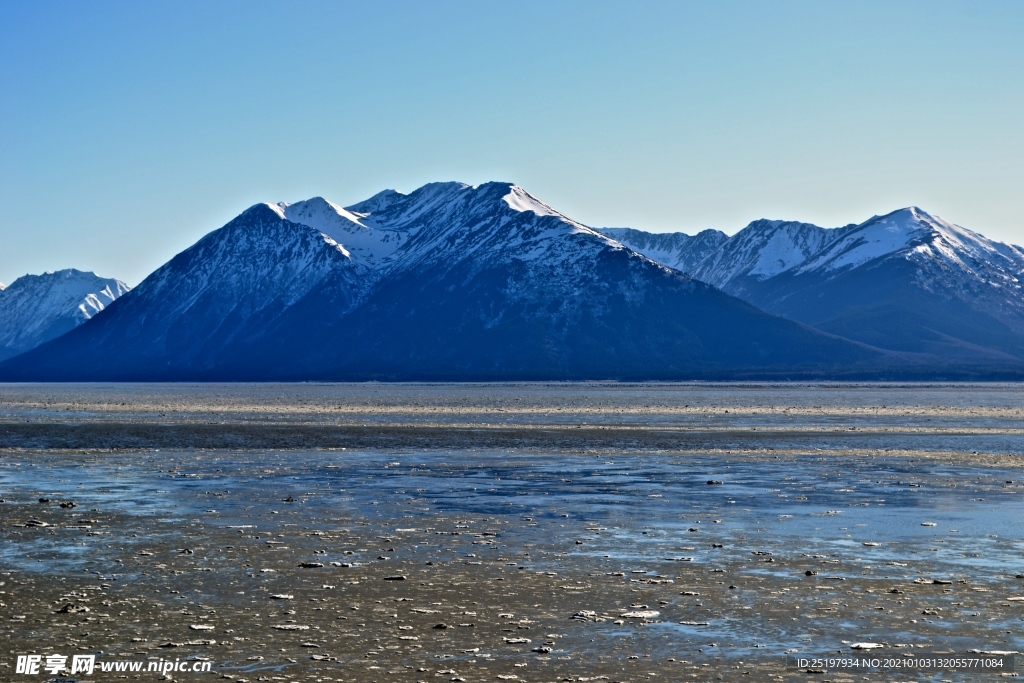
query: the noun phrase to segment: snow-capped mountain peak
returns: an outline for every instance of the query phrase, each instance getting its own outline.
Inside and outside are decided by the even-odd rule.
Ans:
[[[310,199],[292,203],[279,202],[276,206],[280,208],[282,217],[293,222],[300,223],[328,233],[339,228],[346,229],[349,223],[354,223],[361,226],[358,216],[340,206],[318,196]]]
[[[534,262],[564,251],[568,246],[560,241],[566,237],[587,234],[571,248],[581,250],[610,247],[620,249],[621,245],[556,211],[520,187],[508,182],[490,182],[475,186],[454,182],[429,184],[408,194],[390,193],[377,211],[365,203],[349,207],[364,223],[402,235],[409,240],[390,258],[384,269],[394,272],[443,264],[447,267],[470,259],[479,263]]]
[[[97,277],[94,273],[68,269],[36,275],[26,275],[17,279],[7,288],[0,287],[0,359],[25,351],[68,331],[90,319],[130,289],[127,284],[117,279]]]
[[[979,258],[993,259],[998,262],[1007,259],[1018,261],[1024,258],[1024,250],[1017,246],[994,241],[982,235],[912,207],[904,211],[916,211],[919,220],[931,233],[930,244],[920,244],[913,250],[918,253],[931,253],[931,248],[937,249],[939,253],[948,258],[957,258],[956,254]]]
[[[1024,252],[1018,247],[997,242],[931,214],[915,206],[911,206],[880,216],[875,216],[861,224],[834,230],[836,237],[827,247],[799,266],[794,272],[803,273],[818,271],[825,273],[845,272],[879,258],[895,255],[927,265],[931,259],[934,267],[941,263],[975,274],[981,269],[1004,264],[1012,269],[1024,259]]]
[[[797,266],[816,253],[830,240],[833,232],[812,224],[791,221],[760,219],[753,222],[728,240],[695,267],[693,276],[725,290],[732,283],[740,283],[745,280],[763,281]]]
[[[458,182],[437,182],[425,185],[407,194],[388,189],[362,202],[344,207],[319,197],[291,203],[283,202],[258,204],[247,211],[253,213],[250,220],[283,220],[315,230],[355,263],[366,267],[364,278],[367,286],[395,271],[421,263],[459,260],[485,246],[500,258],[532,258],[544,251],[541,241],[563,234],[586,233],[595,245],[623,247],[606,236],[563,215],[513,183],[491,182],[476,186]]]
[[[934,229],[943,227],[944,221],[940,222],[917,207],[907,207],[882,216],[876,216],[859,225],[835,230],[836,238],[828,244],[827,248],[800,265],[796,272],[802,273],[820,269],[828,271],[838,271],[854,268],[874,259],[890,254],[924,238]]]

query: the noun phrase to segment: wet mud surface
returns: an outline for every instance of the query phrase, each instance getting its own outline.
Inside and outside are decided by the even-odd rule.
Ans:
[[[596,386],[402,387],[27,387],[6,385],[0,396],[0,680],[43,680],[13,673],[16,654],[93,653],[101,660],[209,660],[211,674],[174,673],[181,680],[307,681],[864,680],[864,673],[787,671],[784,654],[852,653],[855,642],[880,643],[879,653],[1017,651],[1024,644],[1024,486],[1018,386],[949,387],[653,387],[647,400],[641,388]],[[976,680],[990,675],[948,673],[868,676],[868,680]],[[77,680],[160,680],[159,673],[84,676]]]

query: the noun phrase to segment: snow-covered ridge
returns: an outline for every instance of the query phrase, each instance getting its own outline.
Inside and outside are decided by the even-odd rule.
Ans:
[[[382,270],[394,272],[444,264],[444,269],[471,259],[482,266],[514,261],[540,263],[556,258],[563,259],[569,251],[582,258],[583,251],[592,254],[601,249],[622,249],[621,245],[556,211],[513,183],[491,182],[476,186],[451,182],[429,184],[406,195],[390,192],[377,210],[366,202],[349,207],[367,223],[407,235],[407,241],[384,264]]]
[[[0,289],[0,357],[7,357],[25,351],[64,333],[90,319],[130,290],[127,284],[117,279],[97,277],[94,273],[70,269],[36,275],[26,275],[16,280],[8,287]]]
[[[458,182],[438,182],[425,185],[407,194],[388,189],[347,208],[320,197],[292,203],[281,202],[265,204],[281,219],[315,229],[353,261],[368,268],[366,287],[397,269],[425,263],[464,258],[484,250],[493,251],[493,258],[529,260],[545,257],[549,241],[565,234],[588,235],[576,248],[599,248],[610,245],[635,252],[662,265],[681,271],[735,295],[782,274],[797,275],[817,273],[826,279],[882,258],[898,256],[935,267],[940,262],[985,281],[1016,287],[1024,249],[992,241],[913,206],[872,218],[860,224],[828,229],[804,222],[760,219],[730,237],[719,231],[706,230],[694,236],[678,233],[648,233],[628,228],[593,229],[572,220],[515,184],[495,182],[474,186]]]
[[[692,273],[695,267],[729,239],[725,233],[717,230],[704,230],[692,236],[682,232],[662,233],[650,233],[630,228],[596,228],[597,231],[617,241],[626,247],[674,269],[687,273]]]
[[[800,222],[763,219],[753,222],[730,238],[698,264],[693,271],[694,277],[724,289],[731,283],[750,278],[758,281],[767,279],[800,265],[829,242],[834,232],[814,225]]]
[[[451,181],[429,183],[407,194],[394,191],[384,191],[367,200],[348,207],[348,210],[359,216],[364,224],[381,229],[400,231],[415,231],[425,216],[450,209],[475,188],[464,183]]]
[[[669,268],[680,270],[731,293],[740,294],[748,287],[788,272],[797,275],[820,271],[826,278],[898,252],[905,258],[941,260],[977,275],[982,260],[1006,262],[1009,273],[1023,256],[1019,248],[994,242],[912,206],[861,223],[832,230],[796,221],[758,219],[730,238],[718,231],[707,230],[693,237],[682,233],[654,234],[625,228],[593,229],[570,219],[515,184],[494,182],[476,186],[455,182],[429,183],[407,194],[388,189],[348,208],[320,197],[292,203],[280,202],[266,204],[279,218],[317,230],[354,262],[367,267],[366,288],[396,269],[445,260],[462,259],[483,249],[492,250],[495,258],[529,260],[549,256],[549,241],[561,235],[585,233],[597,240],[584,239],[593,248],[610,245],[631,250]],[[995,279],[1012,283],[1013,274],[1002,273]],[[478,230],[485,225],[493,226],[487,232]],[[495,202],[507,212],[503,217]]]
[[[800,265],[795,272],[806,272],[820,269],[835,271],[856,267],[874,259],[893,253],[928,235],[929,230],[941,226],[940,222],[916,207],[908,207],[883,216],[876,216],[859,225],[831,231],[837,236],[825,249]]]
[[[727,290],[745,280],[763,281],[784,273],[802,274],[807,273],[837,274],[889,256],[920,260],[927,257],[944,261],[958,268],[970,270],[983,260],[993,264],[1005,263],[1008,267],[1024,258],[1024,249],[992,240],[933,215],[917,207],[907,207],[882,216],[876,216],[860,224],[828,229],[802,222],[761,219],[753,222],[730,238],[723,235],[719,244],[693,266],[690,272],[699,279]],[[600,231],[647,256],[678,269],[678,249],[697,237],[679,233],[651,233],[625,228],[607,228]]]
[[[316,197],[293,203],[279,202],[265,204],[283,219],[315,229],[341,247],[354,261],[371,266],[393,253],[404,241],[405,236],[395,231],[383,230],[366,220],[366,216],[357,214],[321,197]]]
[[[860,224],[834,230],[836,237],[819,252],[794,269],[796,274],[819,273],[827,276],[853,269],[881,258],[904,258],[927,268],[939,267],[984,280],[1014,278],[1024,267],[1024,249],[992,240],[933,215],[917,207],[907,207],[882,216],[876,216]]]
[[[408,194],[386,190],[365,201],[344,208],[321,197],[292,203],[280,202],[265,204],[278,218],[315,229],[341,248],[356,262],[368,267],[366,288],[393,271],[429,262],[461,260],[484,249],[493,250],[495,258],[536,259],[546,253],[550,242],[566,235],[585,234],[584,240],[596,248],[624,248],[618,242],[561,214],[517,185],[497,182],[474,186],[456,182],[429,183]],[[482,231],[483,225],[490,225],[492,229]]]
[[[808,224],[778,221],[770,221],[771,234],[758,254],[753,267],[748,271],[750,275],[763,279],[768,278],[797,266],[829,240],[828,233],[818,230]]]
[[[922,281],[939,278],[952,269],[986,286],[1019,289],[1024,273],[1024,249],[993,241],[912,206],[853,225],[830,229],[795,221],[758,219],[731,237],[710,229],[693,236],[682,233],[655,234],[626,228],[593,229],[574,221],[515,184],[494,182],[476,186],[455,182],[430,183],[406,194],[389,189],[353,206],[343,207],[320,197],[293,203],[266,204],[281,219],[317,230],[354,262],[365,266],[364,293],[376,282],[399,270],[473,258],[479,261],[543,261],[566,258],[565,236],[576,235],[573,257],[586,264],[602,248],[626,249],[741,297],[774,277],[815,275],[827,279],[883,258],[900,258],[919,262]]]

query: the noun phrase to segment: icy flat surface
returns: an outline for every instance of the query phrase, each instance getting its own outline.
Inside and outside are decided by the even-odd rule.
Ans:
[[[209,643],[185,641],[197,620],[233,632],[216,651],[229,670],[294,677],[323,665],[296,655],[300,642],[313,642],[352,667],[395,667],[410,683],[420,678],[405,667],[454,667],[480,681],[543,670],[543,681],[608,673],[608,680],[635,680],[637,671],[703,681],[713,665],[731,681],[783,679],[783,652],[795,648],[816,653],[846,651],[855,643],[884,643],[883,653],[1022,649],[1019,603],[1024,504],[1021,384],[976,384],[530,383],[528,384],[29,385],[0,387],[0,415],[5,427],[38,425],[34,445],[0,460],[5,598],[12,615],[35,614],[30,633],[15,625],[5,656],[26,650],[41,631],[54,641],[134,652],[133,637],[147,637],[151,646],[179,642],[177,653],[209,653]],[[45,444],[88,435],[104,441],[133,423],[147,436],[184,424],[177,447],[56,451]],[[85,605],[100,619],[108,602],[124,614],[106,629],[69,629],[59,604]],[[184,443],[202,427],[229,436],[229,447],[199,448]],[[310,626],[286,653],[275,624]],[[322,449],[294,446],[301,429],[328,435]],[[358,416],[348,432],[329,431],[339,412]],[[376,647],[366,662],[369,636],[413,647]],[[262,425],[278,444],[243,440]],[[535,658],[532,648],[548,641],[556,654]],[[372,680],[382,668],[359,669],[352,680]],[[625,437],[614,446],[600,440],[616,429]],[[494,422],[508,409],[517,425]],[[28,519],[45,519],[47,528],[25,526]],[[471,446],[481,435],[495,439],[487,446]],[[541,412],[549,416],[543,424],[526,424]]]

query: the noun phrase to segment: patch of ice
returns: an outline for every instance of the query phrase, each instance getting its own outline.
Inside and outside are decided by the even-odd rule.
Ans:
[[[649,619],[659,617],[661,612],[654,610],[637,610],[623,613],[619,616],[623,618]]]

